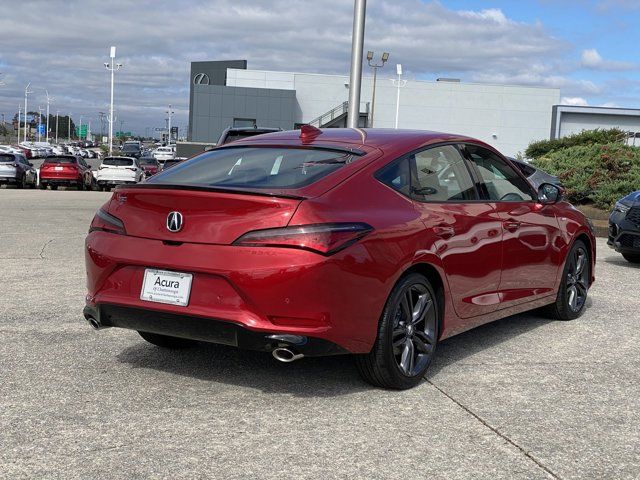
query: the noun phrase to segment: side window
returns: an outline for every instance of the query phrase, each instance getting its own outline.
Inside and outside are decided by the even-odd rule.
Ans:
[[[410,195],[410,188],[411,184],[409,164],[409,159],[405,158],[398,161],[396,161],[385,167],[376,174],[376,178],[381,182],[388,186],[409,197]]]
[[[411,168],[414,173],[412,180],[412,188],[413,198],[419,201],[428,202],[438,202],[476,200],[477,196],[473,181],[462,156],[456,147],[448,145],[430,148],[410,156]]]
[[[507,164],[497,155],[493,152],[484,148],[474,145],[466,145],[466,149],[472,161],[476,166],[482,181],[483,192],[487,199],[494,201],[533,201],[533,197],[531,188],[527,181],[523,179]]]

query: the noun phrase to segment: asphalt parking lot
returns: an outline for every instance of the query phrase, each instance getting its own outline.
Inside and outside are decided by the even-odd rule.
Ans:
[[[640,477],[640,319],[639,270],[598,240],[597,283],[591,290],[588,312],[573,322],[552,322],[534,313],[507,318],[442,342],[429,376],[417,389],[401,392],[377,390],[361,381],[349,357],[310,358],[291,364],[279,364],[269,356],[210,344],[179,352],[165,351],[146,343],[132,331],[111,329],[93,332],[82,318],[85,291],[83,242],[91,217],[110,194],[97,192],[53,191],[1,189],[0,202],[0,478],[353,478],[628,479]]]

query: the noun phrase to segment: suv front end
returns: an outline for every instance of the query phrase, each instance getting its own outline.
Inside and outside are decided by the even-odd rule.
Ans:
[[[609,217],[608,245],[616,251],[622,254],[624,258],[633,263],[640,263],[640,191],[636,191],[618,201]]]

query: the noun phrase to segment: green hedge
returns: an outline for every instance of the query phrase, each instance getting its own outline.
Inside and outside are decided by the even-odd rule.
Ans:
[[[544,140],[533,142],[528,146],[525,152],[525,156],[532,159],[536,159],[555,151],[580,145],[623,143],[626,133],[619,129],[615,128],[606,130],[597,129],[583,132],[552,140]]]
[[[600,208],[607,209],[611,208],[615,201],[633,191],[640,190],[640,148],[627,146],[621,143],[578,145],[553,151],[534,160],[532,164],[560,178],[567,191],[567,198],[574,203],[591,203]]]

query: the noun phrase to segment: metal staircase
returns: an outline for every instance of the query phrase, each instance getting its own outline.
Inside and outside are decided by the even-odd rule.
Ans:
[[[308,122],[307,124],[320,128],[335,128],[346,127],[346,119],[348,115],[348,110],[349,102],[345,101],[332,109]],[[369,103],[366,103],[366,112],[360,112],[360,122],[361,126],[366,127],[368,126],[368,117]]]

